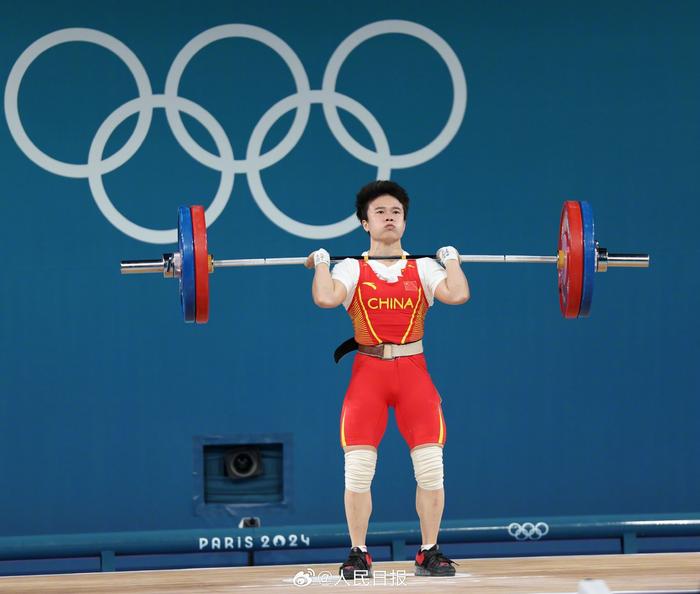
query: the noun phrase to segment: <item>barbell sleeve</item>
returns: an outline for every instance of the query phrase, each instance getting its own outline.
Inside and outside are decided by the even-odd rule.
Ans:
[[[647,254],[608,254],[606,253],[604,258],[605,262],[605,266],[601,269],[601,263],[603,260],[599,249],[598,256],[598,270],[596,271],[603,272],[608,267],[646,268],[648,268],[650,264],[650,256]]]
[[[120,264],[120,269],[122,274],[136,274],[159,273],[163,273],[164,267],[164,259],[152,259],[150,260],[132,260],[122,261]]]
[[[649,268],[649,256],[644,254],[608,254],[608,267]]]

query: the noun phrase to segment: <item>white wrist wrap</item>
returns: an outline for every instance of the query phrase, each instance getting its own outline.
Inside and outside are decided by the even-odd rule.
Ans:
[[[459,254],[457,250],[452,246],[445,246],[447,247],[442,247],[437,251],[436,256],[439,261],[444,267],[446,262],[450,260],[459,260]]]
[[[321,248],[314,252],[314,267],[315,267],[322,263],[330,265],[330,255],[325,249]]]
[[[359,493],[368,492],[375,472],[377,457],[376,451],[367,449],[359,449],[349,451],[345,453],[345,486],[347,490]]]
[[[443,448],[436,445],[415,448],[411,453],[411,457],[413,462],[415,478],[419,487],[426,490],[437,490],[443,488]]]

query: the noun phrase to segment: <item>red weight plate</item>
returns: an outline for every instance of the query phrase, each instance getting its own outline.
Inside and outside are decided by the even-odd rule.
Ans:
[[[205,213],[203,206],[190,206],[194,240],[195,264],[196,300],[196,322],[200,324],[207,323],[209,315],[209,268]]]
[[[560,307],[565,318],[576,318],[579,313],[583,283],[584,253],[582,216],[580,205],[577,201],[566,201],[563,206],[560,223],[558,250],[561,256],[561,265],[558,270],[558,280]]]

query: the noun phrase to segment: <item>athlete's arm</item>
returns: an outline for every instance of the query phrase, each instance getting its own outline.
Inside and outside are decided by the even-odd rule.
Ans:
[[[317,252],[312,252],[307,259],[304,265],[308,268],[316,267],[312,287],[312,296],[315,304],[320,307],[325,308],[333,308],[338,306],[343,303],[347,295],[347,289],[343,283],[332,278],[329,264],[322,255],[319,259]]]
[[[457,251],[451,247],[448,247],[439,249],[437,254],[438,258],[445,268],[446,277],[436,288],[434,292],[434,297],[444,304],[457,305],[465,303],[470,297],[470,292],[467,279],[462,270]]]

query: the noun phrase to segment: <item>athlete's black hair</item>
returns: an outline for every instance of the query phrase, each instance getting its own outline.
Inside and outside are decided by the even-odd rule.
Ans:
[[[409,204],[409,197],[405,189],[395,182],[387,180],[377,180],[367,184],[358,191],[356,198],[356,214],[360,222],[367,220],[369,203],[378,197],[384,195],[391,195],[401,203],[403,207],[404,220],[407,219]]]

